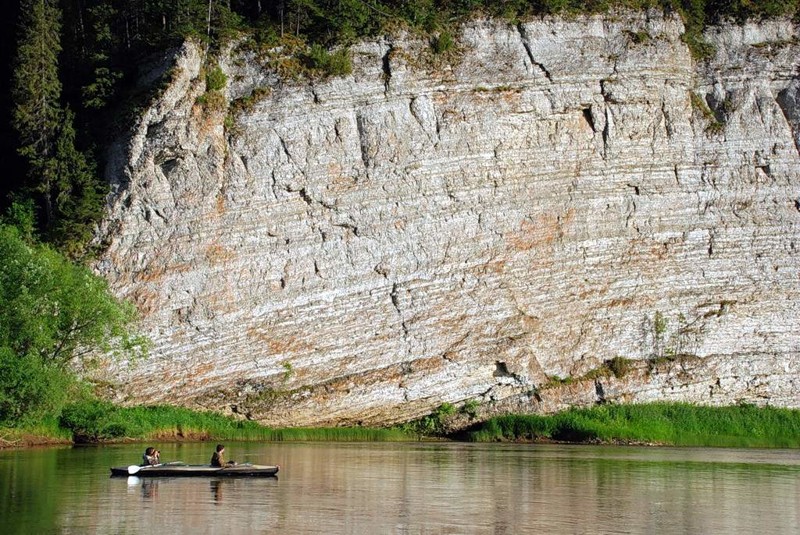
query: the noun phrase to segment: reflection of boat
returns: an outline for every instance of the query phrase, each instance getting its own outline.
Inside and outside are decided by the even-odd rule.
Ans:
[[[139,467],[134,466],[128,467],[111,467],[111,476],[128,476],[134,473],[138,477],[256,477],[269,477],[276,476],[280,466],[273,466],[246,464],[222,467],[214,467],[207,465],[166,464],[162,465]]]

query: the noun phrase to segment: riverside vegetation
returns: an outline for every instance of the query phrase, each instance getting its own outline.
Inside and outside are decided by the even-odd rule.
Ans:
[[[335,439],[345,437],[372,439],[441,435],[454,409],[445,405],[430,415],[397,430],[267,430],[246,422],[164,407],[120,409],[95,399],[90,385],[83,384],[75,370],[92,364],[87,355],[114,355],[135,358],[145,352],[147,343],[134,335],[134,308],[113,298],[105,283],[85,267],[101,244],[92,243],[92,232],[103,213],[108,185],[102,177],[104,141],[115,136],[119,117],[133,117],[148,94],[136,86],[138,64],[190,37],[207,43],[206,83],[211,96],[225,87],[225,75],[215,64],[214,53],[233,37],[265,51],[291,42],[300,65],[335,76],[349,73],[347,46],[359,38],[403,28],[428,36],[433,54],[443,54],[457,46],[457,23],[474,16],[498,16],[512,23],[543,14],[575,15],[621,9],[660,9],[681,14],[686,24],[685,41],[699,60],[712,52],[701,36],[707,24],[731,19],[738,21],[778,16],[799,17],[800,0],[533,0],[288,0],[271,3],[242,0],[92,0],[81,2],[50,0],[24,0],[9,7],[0,25],[6,49],[15,51],[2,62],[12,83],[0,89],[0,117],[5,138],[17,140],[2,147],[7,179],[0,188],[0,206],[9,213],[0,226],[0,440],[12,443],[27,434],[62,440],[113,440],[162,436],[235,439],[251,437]],[[494,438],[564,438],[566,427],[534,417],[519,417],[533,428],[492,419],[481,436]],[[644,431],[614,438],[603,425],[591,433],[579,425],[573,435],[581,440],[636,440],[671,443],[668,434],[648,437]],[[731,408],[772,423],[775,409]],[[783,435],[769,432],[759,444],[785,444]],[[584,421],[571,411],[552,418]],[[614,408],[597,407],[601,422]],[[717,428],[710,425],[695,430],[698,437]],[[717,414],[721,426],[738,424]],[[639,418],[663,420],[662,416],[640,414]],[[796,412],[784,417],[796,422]]]
[[[457,413],[470,414],[475,408],[470,401],[459,409],[450,404],[444,404],[430,415],[401,426],[380,429],[359,427],[275,429],[209,412],[200,412],[178,407],[154,406],[122,408],[98,399],[87,399],[65,405],[59,418],[49,417],[21,428],[0,428],[0,445],[11,446],[35,443],[97,443],[147,441],[308,441],[389,442],[447,439],[475,442],[555,442],[605,444],[641,444],[666,446],[713,447],[800,448],[800,411],[748,405],[725,407],[709,407],[678,403],[659,403],[635,405],[601,405],[589,408],[575,408],[552,415],[503,415],[477,424],[465,431],[450,433],[446,430],[448,419]]]
[[[568,410],[554,415],[509,415],[492,418],[466,434],[467,440],[480,442],[503,441],[535,441],[550,440],[570,442],[652,444],[678,446],[717,447],[771,447],[800,448],[800,411],[768,407],[760,408],[750,405],[723,407],[710,407],[676,403],[654,403],[638,405],[601,405],[589,408]]]

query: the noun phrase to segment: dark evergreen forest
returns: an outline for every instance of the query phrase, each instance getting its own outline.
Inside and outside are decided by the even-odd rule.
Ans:
[[[798,15],[800,0],[466,0],[21,0],[8,5],[0,22],[0,54],[3,59],[1,116],[3,179],[0,189],[0,208],[5,212],[15,202],[33,207],[38,236],[77,261],[91,256],[87,246],[94,227],[102,213],[107,187],[102,178],[104,141],[127,128],[137,107],[146,96],[132,92],[137,66],[149,56],[179,44],[183,39],[192,38],[206,42],[211,56],[226,39],[244,36],[260,46],[276,46],[288,35],[312,51],[347,44],[358,38],[387,31],[400,25],[430,36],[434,47],[450,44],[458,22],[477,13],[513,21],[551,13],[601,12],[616,8],[644,9],[653,8],[679,12],[687,24],[686,41],[700,59],[709,52],[702,43],[702,28],[719,20]]]

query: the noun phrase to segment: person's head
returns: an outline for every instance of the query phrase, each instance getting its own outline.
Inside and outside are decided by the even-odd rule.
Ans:
[[[216,447],[216,452],[220,453],[224,451],[224,445],[220,444],[219,443]]]
[[[145,453],[146,455],[150,456],[154,455],[156,450],[155,449],[154,447],[147,447]]]

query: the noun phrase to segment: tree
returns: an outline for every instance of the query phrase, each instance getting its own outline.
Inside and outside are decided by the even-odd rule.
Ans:
[[[118,82],[122,77],[122,72],[111,65],[111,57],[116,45],[112,31],[112,25],[117,14],[109,3],[101,2],[87,10],[91,23],[91,32],[89,32],[89,63],[93,66],[91,79],[81,89],[84,107],[88,109],[103,109],[114,95]]]
[[[0,425],[10,426],[28,423],[35,424],[48,414],[58,415],[65,404],[71,391],[77,384],[71,376],[55,368],[45,366],[43,361],[34,355],[18,355],[6,347],[0,347]]]
[[[26,191],[43,205],[43,221],[44,235],[73,257],[80,257],[90,239],[94,222],[101,217],[106,186],[96,175],[93,162],[77,149],[73,111],[63,109],[60,101],[62,86],[58,76],[58,55],[61,49],[61,12],[53,0],[25,0],[21,16],[20,35],[15,67],[13,92],[14,106],[14,125],[20,137],[20,152],[28,161],[28,178]],[[90,108],[102,108],[113,91],[114,82],[119,76],[99,66],[94,71],[94,82],[84,87],[85,105]],[[96,65],[102,65],[109,57],[98,51],[110,50],[110,31],[107,23],[94,22],[93,27],[98,36],[92,40],[94,51],[91,58]],[[95,21],[107,21],[114,12],[98,6],[88,12],[95,15]]]
[[[22,232],[14,226],[3,223],[0,227],[0,424],[13,424],[36,418],[45,412],[58,413],[66,400],[69,388],[76,383],[70,364],[92,352],[122,351],[129,355],[144,349],[143,341],[130,335],[130,327],[136,313],[131,305],[120,303],[110,292],[106,281],[83,267],[75,265],[47,245],[25,242]]]
[[[19,41],[14,69],[12,96],[14,103],[13,124],[19,135],[20,144],[19,153],[29,161],[29,188],[42,195],[47,223],[51,222],[54,216],[52,207],[53,171],[51,166],[55,140],[62,116],[60,104],[61,84],[58,75],[58,55],[61,50],[60,37],[60,12],[54,0],[23,0],[20,14]]]
[[[54,207],[57,217],[49,232],[52,242],[59,246],[60,250],[72,258],[80,258],[84,253],[91,238],[95,223],[102,217],[105,197],[109,186],[97,176],[93,162],[87,159],[83,153],[76,149],[75,142],[76,133],[73,124],[75,114],[68,108],[64,114],[64,119],[56,141],[53,162],[56,198]]]

